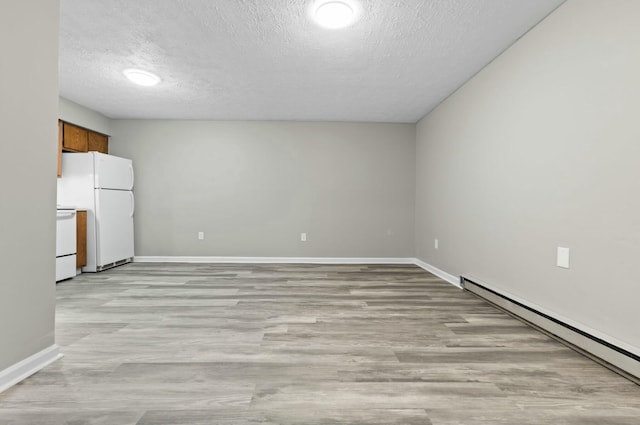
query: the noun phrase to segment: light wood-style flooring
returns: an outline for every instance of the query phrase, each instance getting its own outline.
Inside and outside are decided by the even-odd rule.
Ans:
[[[335,425],[526,425],[636,425],[640,424],[640,387],[474,297],[411,265],[346,265],[148,264],[134,263],[97,274],[85,274],[57,285],[57,340],[65,357],[0,395],[0,425],[107,425],[207,425],[292,424]]]

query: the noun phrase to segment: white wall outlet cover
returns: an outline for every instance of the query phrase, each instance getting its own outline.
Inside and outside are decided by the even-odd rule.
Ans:
[[[434,239],[434,247],[435,249],[439,249],[439,241],[438,239]]]
[[[559,267],[569,269],[570,250],[569,248],[563,247],[558,247],[557,250],[557,266]]]
[[[307,241],[307,234],[305,233],[301,233],[300,236],[300,240],[304,242]]]
[[[198,239],[200,240],[204,240],[204,232],[198,232]]]

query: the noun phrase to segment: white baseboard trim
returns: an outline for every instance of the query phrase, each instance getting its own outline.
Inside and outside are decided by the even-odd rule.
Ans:
[[[212,256],[135,256],[133,262],[138,263],[215,263],[262,264],[284,264],[288,263],[295,264],[413,264],[433,274],[459,288],[462,288],[459,281],[459,278],[416,258],[380,257],[234,257]]]
[[[462,289],[459,278],[429,264],[423,261],[418,259],[414,259],[414,264],[423,269],[435,275],[444,280],[461,289]]]
[[[0,372],[0,393],[1,393],[14,385],[30,376],[57,360],[64,356],[60,353],[59,346],[55,344],[13,365],[1,371]]]
[[[348,257],[229,257],[207,256],[135,256],[133,262],[140,263],[244,263],[248,264],[255,263],[266,263],[281,264],[285,263],[306,264],[414,264],[415,259],[411,258],[389,258],[367,257],[358,258]]]

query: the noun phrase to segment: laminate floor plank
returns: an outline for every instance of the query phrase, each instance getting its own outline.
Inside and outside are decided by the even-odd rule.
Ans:
[[[615,425],[640,425],[640,387],[471,295],[412,265],[210,264],[154,264],[134,263],[96,274],[85,274],[57,284],[56,339],[65,357],[0,395],[0,425],[253,425],[464,425]]]

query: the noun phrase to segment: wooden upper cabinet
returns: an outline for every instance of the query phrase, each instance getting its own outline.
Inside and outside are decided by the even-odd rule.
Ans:
[[[63,149],[66,150],[78,152],[88,152],[88,130],[76,126],[65,122],[63,124]]]
[[[66,151],[79,152],[97,151],[108,155],[108,136],[62,121],[59,121],[59,137],[62,141],[62,146],[61,150]]]
[[[88,137],[88,151],[97,151],[108,155],[108,136],[98,133],[89,130]]]

